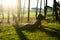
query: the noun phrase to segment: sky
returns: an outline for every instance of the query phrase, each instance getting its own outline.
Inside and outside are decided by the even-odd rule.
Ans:
[[[30,3],[30,8],[36,7],[37,1],[38,0],[30,0],[31,4]],[[53,0],[48,0],[48,4],[47,5],[52,7],[53,5]],[[28,4],[28,0],[25,0],[25,7],[29,7],[27,6]],[[44,8],[44,0],[42,0],[42,4],[42,8]],[[24,0],[21,0],[22,6],[22,8],[24,4]],[[39,0],[39,2],[38,9],[40,6],[40,2],[41,0]],[[60,1],[60,0],[57,0],[57,2]]]
[[[17,0],[0,0],[0,5],[2,3],[4,7],[8,6],[9,4],[9,7],[17,7]],[[31,4],[30,2],[30,8],[36,7],[37,1],[38,0],[30,0]],[[24,1],[25,1],[25,7],[28,8],[28,0],[22,0],[21,1],[22,9],[24,5]],[[53,4],[53,0],[48,0],[48,6],[51,6],[52,8]],[[44,8],[44,0],[42,0],[42,4],[42,8]],[[39,2],[38,9],[40,6],[40,2],[41,0],[39,0]],[[56,1],[60,1],[60,0],[58,0]],[[2,1],[2,2],[1,3],[1,1]]]

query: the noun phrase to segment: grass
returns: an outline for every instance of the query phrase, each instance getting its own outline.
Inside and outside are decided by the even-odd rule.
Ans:
[[[26,26],[27,29],[26,30],[24,25],[23,24],[24,27],[19,27],[21,28],[16,27],[11,24],[0,24],[0,40],[60,40],[60,24],[56,23],[57,22],[53,23],[49,22],[49,23],[45,21],[43,22],[42,23],[42,27],[44,27],[40,29],[34,28],[29,29],[31,28],[29,27],[27,27],[31,25]],[[34,18],[35,16],[35,12],[30,12],[33,14],[30,14],[32,19],[32,16]],[[27,14],[25,14],[25,18],[27,18]],[[48,12],[48,14],[51,14],[51,12]],[[25,24],[27,23],[22,23]],[[43,14],[43,13],[42,12],[42,14]],[[22,29],[22,30],[21,31],[21,29]]]
[[[38,29],[32,30],[30,28],[29,30],[26,29],[25,30],[19,31],[19,29],[16,30],[14,27],[14,26],[7,24],[2,26],[2,24],[0,24],[0,40],[22,40],[23,39],[24,40],[25,38],[30,40],[59,40],[59,38],[57,36],[54,36],[50,34],[45,32],[45,30],[44,31],[42,31]],[[53,28],[58,30],[60,30],[60,25],[58,23],[44,23],[42,24],[43,25],[43,27],[49,27],[49,28],[45,28],[46,30],[49,30],[54,32],[54,30],[50,29],[49,28]],[[47,31],[48,32],[48,31]],[[22,39],[21,38],[22,38]]]
[[[2,25],[4,26],[0,25],[0,40],[19,40],[19,38],[16,32],[15,31],[14,27],[13,27],[10,25],[4,25],[6,26]]]
[[[55,36],[53,36],[48,33],[48,35],[44,30],[42,33],[42,31],[38,29],[36,30],[35,28],[35,31],[31,30],[30,31],[26,30],[23,31],[24,34],[28,36],[27,37],[30,39],[28,40],[59,40],[59,38]],[[44,22],[43,26],[45,27],[45,26],[59,30],[60,30],[60,25],[56,23],[49,23],[45,24]],[[49,30],[49,28],[45,28],[46,30]],[[53,31],[51,28],[50,31]],[[47,31],[47,32],[48,32],[49,31]]]

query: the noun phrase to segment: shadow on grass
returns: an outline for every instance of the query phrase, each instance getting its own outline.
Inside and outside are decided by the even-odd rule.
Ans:
[[[21,31],[26,30],[30,32],[35,32],[35,31],[40,30],[40,32],[45,32],[46,34],[49,35],[50,37],[55,37],[58,38],[58,40],[60,40],[60,30],[54,28],[51,28],[51,27],[42,27],[42,28],[39,28],[37,27],[37,28],[34,28],[32,25],[28,24],[18,28],[20,29],[20,32],[19,32],[20,34],[19,35],[21,36],[23,33],[20,33]],[[47,30],[46,28],[48,28]],[[49,29],[51,29],[49,30]]]
[[[43,26],[43,28],[39,30],[42,32],[46,32],[45,33],[52,37],[57,37],[58,39],[59,40],[60,40],[60,30],[53,28],[48,27],[44,28]],[[48,28],[49,29],[45,29],[47,28]]]
[[[49,35],[50,37],[55,37],[58,38],[58,40],[60,40],[60,30],[54,28],[46,27],[45,29],[43,26],[40,28],[38,26],[40,25],[40,20],[36,21],[33,25],[28,24],[21,27],[20,26],[19,27],[17,21],[16,21],[16,26],[14,26],[18,35],[19,35],[20,38],[21,38],[21,40],[28,40],[28,38],[22,32],[23,30],[26,30],[30,32],[35,32],[36,30],[40,30],[40,32],[45,32],[47,35]],[[49,29],[46,29],[46,28],[49,28]],[[54,30],[54,31],[51,31]],[[49,30],[49,29],[51,29]]]
[[[41,29],[37,28],[39,27],[35,27],[32,25],[29,24],[25,25],[19,28],[21,31],[26,30],[30,32],[34,32]]]
[[[18,25],[16,26],[17,25],[13,25],[16,30],[16,31],[18,35],[21,40],[30,40],[23,34],[24,33],[20,30]]]
[[[58,33],[60,33],[60,29],[48,27],[44,27],[50,29]]]

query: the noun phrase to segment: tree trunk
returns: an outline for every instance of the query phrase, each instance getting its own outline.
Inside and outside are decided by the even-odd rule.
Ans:
[[[40,9],[38,17],[41,17],[41,8],[42,4],[42,0],[40,2]],[[40,28],[41,26],[41,18],[40,19]]]
[[[4,22],[4,13],[2,11],[2,19]]]
[[[4,17],[3,8],[2,9],[2,23],[4,21]],[[2,6],[2,5],[1,4],[1,6]]]
[[[8,20],[7,21],[9,25],[9,9],[8,11]]]
[[[2,14],[2,21],[1,22],[5,21],[4,20],[4,16],[2,4],[2,0],[1,1],[0,7],[0,11]]]
[[[24,21],[24,17],[25,7],[25,0],[24,1],[23,12],[23,19]]]
[[[28,2],[28,23],[30,20],[30,0]]]
[[[57,9],[57,5],[56,0],[54,0],[54,5],[55,15],[57,22],[58,20],[58,16]]]
[[[41,22],[44,18],[41,14],[41,12],[42,0],[40,2],[40,9],[39,14],[35,23],[31,26],[36,27],[42,28],[41,23]]]
[[[17,14],[17,18],[18,22],[20,22],[20,18],[21,10],[21,0],[18,0],[17,4],[18,2],[17,7],[18,7]]]
[[[12,18],[14,22],[14,13],[12,11]]]
[[[59,25],[60,23],[60,8],[59,10]]]
[[[45,1],[45,0],[44,1],[44,16],[46,19],[47,9],[47,0],[46,0],[46,4]]]
[[[37,0],[36,12],[36,20],[37,18],[38,10],[38,6],[39,0]]]
[[[53,21],[54,19],[54,3],[53,6],[53,11],[52,13],[53,17]]]

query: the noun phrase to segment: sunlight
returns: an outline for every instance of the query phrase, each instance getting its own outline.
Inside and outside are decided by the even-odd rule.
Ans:
[[[3,9],[4,8],[16,8],[17,6],[17,0],[2,0]]]

